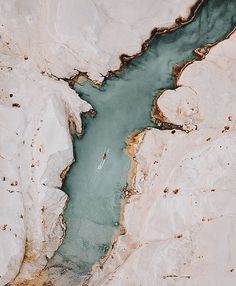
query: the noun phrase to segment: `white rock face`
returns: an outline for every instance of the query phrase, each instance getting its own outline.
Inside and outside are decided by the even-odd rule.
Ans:
[[[40,69],[46,71],[50,74],[54,74],[59,77],[69,77],[76,74],[76,70],[87,72],[90,77],[95,80],[102,80],[103,78],[101,74],[106,75],[109,70],[115,70],[119,68],[120,64],[119,56],[124,53],[129,55],[133,55],[141,51],[141,45],[150,35],[151,30],[156,27],[169,27],[173,25],[176,18],[180,17],[187,18],[189,15],[189,9],[197,0],[170,0],[166,1],[160,0],[118,0],[54,0],[50,1],[40,0],[27,0],[21,1],[17,0],[11,1],[0,0],[1,9],[0,14],[1,23],[0,28],[0,34],[6,34],[9,42],[16,41],[21,55],[25,55],[34,61]]]
[[[139,136],[140,148],[137,147],[136,158],[138,163],[135,184],[137,190],[142,193],[132,197],[125,208],[124,221],[127,231],[125,235],[119,237],[111,254],[102,270],[98,269],[91,278],[89,285],[104,285],[181,286],[220,286],[224,285],[231,286],[235,285],[236,277],[236,208],[236,181],[235,177],[236,167],[236,119],[235,115],[236,105],[236,56],[235,52],[236,40],[236,32],[230,38],[213,47],[205,59],[187,66],[177,83],[179,87],[175,90],[165,91],[158,100],[158,105],[160,109],[170,122],[183,125],[188,130],[193,130],[188,133],[181,131],[162,131],[153,129],[145,132]]]
[[[66,0],[48,1],[16,0],[8,1],[0,0],[0,115],[1,119],[0,126],[1,137],[0,146],[0,183],[1,187],[0,214],[0,286],[14,280],[15,284],[34,277],[41,271],[61,242],[64,232],[61,215],[63,211],[67,197],[60,189],[62,181],[60,175],[73,161],[72,144],[67,119],[73,119],[78,134],[81,130],[80,113],[89,111],[92,107],[83,101],[62,81],[57,81],[47,76],[52,74],[58,77],[69,77],[76,74],[78,70],[87,72],[92,79],[101,81],[107,72],[119,68],[120,64],[119,56],[124,53],[131,55],[140,52],[141,45],[150,35],[150,31],[155,27],[161,28],[173,26],[177,17],[187,18],[190,12],[190,8],[197,0],[143,1],[139,0],[117,1]]]
[[[42,75],[37,71],[35,72],[31,62],[21,58],[4,55],[4,46],[0,58],[2,66],[0,73],[1,90],[0,94],[0,115],[1,119],[0,128],[1,135],[0,148],[0,179],[1,189],[0,212],[0,285],[4,285],[15,278],[20,269],[17,281],[28,279],[35,275],[46,265],[47,261],[58,247],[64,234],[61,214],[64,208],[67,197],[60,189],[62,181],[60,175],[64,169],[73,162],[73,154],[71,138],[68,126],[68,118],[73,116],[79,134],[81,126],[80,113],[88,111],[91,106],[79,98],[73,90],[64,82],[54,80]]]

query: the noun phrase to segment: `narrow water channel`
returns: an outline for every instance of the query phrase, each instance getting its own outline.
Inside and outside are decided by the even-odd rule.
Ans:
[[[90,271],[93,264],[106,254],[112,240],[118,231],[121,206],[121,191],[127,181],[131,162],[125,152],[127,139],[132,132],[154,125],[151,121],[151,111],[154,96],[158,95],[163,88],[175,88],[172,73],[173,66],[194,59],[193,50],[221,40],[231,31],[236,24],[236,0],[208,0],[202,7],[193,22],[175,32],[157,37],[144,55],[132,62],[121,76],[107,81],[104,87],[99,89],[91,86],[88,82],[82,86],[76,85],[76,90],[82,98],[92,104],[97,113],[95,117],[88,117],[84,118],[85,132],[82,138],[73,140],[76,160],[66,178],[64,190],[69,196],[70,200],[65,213],[65,221],[67,225],[67,231],[65,239],[55,257],[61,256],[60,267],[64,268],[65,272],[67,267],[76,272],[76,275],[82,275]],[[106,161],[102,164],[102,157],[106,152]]]

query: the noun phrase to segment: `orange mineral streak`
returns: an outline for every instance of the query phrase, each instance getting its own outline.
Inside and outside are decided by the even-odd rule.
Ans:
[[[146,131],[141,131],[143,132],[135,132],[129,137],[128,141],[127,150],[126,148],[127,153],[131,160],[131,164],[132,163],[129,175],[129,181],[132,189],[134,193],[135,191],[135,180],[137,169],[138,161],[137,163],[136,155],[143,140]]]
[[[41,272],[36,278],[30,281],[26,281],[21,283],[15,284],[11,284],[8,286],[12,285],[10,286],[56,286],[55,282],[50,280],[49,279],[48,275],[45,275],[45,273]]]
[[[155,98],[154,101],[154,106],[152,112],[152,117],[156,123],[169,123],[169,121],[167,117],[165,116],[161,110],[158,105],[157,98]]]
[[[34,262],[38,259],[38,255],[35,254],[34,247],[34,241],[28,241],[27,239],[25,246],[25,255],[22,263],[23,265],[23,262]],[[14,282],[7,284],[10,286],[27,286],[29,285],[34,286],[38,285],[43,286],[43,284],[28,284],[32,281],[24,281],[19,283],[12,281]],[[52,284],[45,284],[45,286],[50,286],[54,284]],[[42,243],[42,251],[45,246]],[[37,253],[39,253],[38,251]]]

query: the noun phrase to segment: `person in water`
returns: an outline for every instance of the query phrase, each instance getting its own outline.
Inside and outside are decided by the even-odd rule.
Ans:
[[[107,156],[107,154],[105,152],[102,158],[102,160],[105,160]]]

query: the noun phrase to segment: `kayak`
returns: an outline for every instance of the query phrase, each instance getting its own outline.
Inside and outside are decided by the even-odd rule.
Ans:
[[[109,153],[109,149],[107,148],[105,153],[104,154],[100,163],[97,168],[98,170],[102,170],[103,167],[105,163],[107,157]]]

